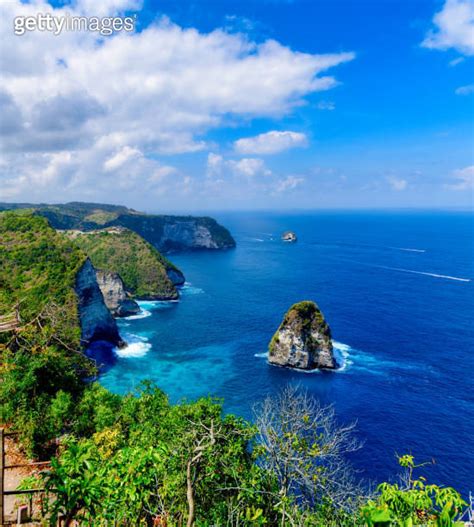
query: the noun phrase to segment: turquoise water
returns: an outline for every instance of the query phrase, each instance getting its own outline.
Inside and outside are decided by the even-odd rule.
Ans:
[[[301,385],[325,403],[333,403],[341,421],[357,420],[358,435],[366,444],[353,460],[365,478],[376,480],[393,476],[396,470],[395,453],[412,452],[420,462],[434,458],[437,464],[424,471],[436,481],[453,484],[463,491],[474,490],[474,413],[473,368],[474,364],[473,303],[473,215],[466,213],[333,213],[300,215],[254,214],[224,214],[215,216],[234,233],[238,248],[229,251],[177,254],[170,257],[184,272],[188,282],[182,290],[179,303],[142,303],[143,314],[119,322],[122,335],[131,345],[117,354],[116,362],[100,377],[103,384],[117,393],[127,393],[145,379],[152,379],[175,401],[210,394],[225,398],[225,410],[251,418],[253,404],[290,382]],[[265,357],[268,342],[289,305],[304,298],[317,301],[329,322],[343,368],[337,372],[300,373],[269,366]],[[286,229],[295,230],[299,239],[297,244],[283,244],[278,237]]]

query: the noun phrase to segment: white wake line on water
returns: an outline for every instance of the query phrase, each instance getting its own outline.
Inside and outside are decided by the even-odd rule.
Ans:
[[[389,270],[391,270],[408,273],[416,274],[438,278],[451,280],[463,282],[471,282],[471,279],[467,278],[457,277],[453,276],[434,273],[419,271],[401,268],[398,268],[373,264],[365,264],[371,266]]]
[[[387,248],[397,250],[405,251],[410,252],[420,253],[424,253],[427,251],[424,249],[406,248],[402,247],[392,247],[388,246]]]
[[[401,247],[381,245],[361,244],[352,243],[336,242],[331,243],[317,242],[310,242],[307,244],[311,245],[331,247],[341,248],[360,249],[358,248],[364,249],[387,250],[392,250],[408,252],[421,253],[427,253],[426,249],[415,248],[405,247]]]
[[[382,269],[402,272],[406,273],[415,274],[433,277],[443,279],[464,282],[471,282],[471,278],[458,277],[454,276],[435,273],[414,270],[380,265],[363,262],[341,258],[335,258],[338,260],[351,262],[357,264],[364,266]]]

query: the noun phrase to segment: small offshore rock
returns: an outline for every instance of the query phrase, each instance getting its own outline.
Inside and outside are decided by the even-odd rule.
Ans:
[[[282,241],[286,242],[290,242],[293,243],[297,241],[297,237],[295,233],[292,231],[285,231],[282,235],[281,237]]]
[[[280,366],[306,370],[310,370],[322,368],[327,369],[334,369],[338,367],[334,355],[330,329],[321,311],[314,301],[303,301],[293,305],[287,312],[280,326],[274,335],[269,346],[269,363]]]

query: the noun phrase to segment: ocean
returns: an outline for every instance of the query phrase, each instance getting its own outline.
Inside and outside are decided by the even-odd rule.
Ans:
[[[412,453],[418,462],[434,461],[433,465],[423,467],[421,473],[434,482],[452,485],[462,492],[474,491],[474,324],[473,214],[466,212],[335,212],[300,214],[254,213],[227,213],[212,215],[232,232],[238,245],[234,250],[218,252],[196,252],[169,255],[184,272],[187,280],[179,302],[141,302],[143,314],[119,321],[121,334],[131,345],[117,352],[117,362],[100,377],[100,383],[121,395],[134,389],[143,379],[151,379],[168,394],[172,402],[208,395],[223,397],[225,410],[252,419],[252,405],[289,384],[296,384],[327,404],[334,404],[340,423],[357,421],[357,436],[365,445],[351,459],[361,478],[376,482],[397,477],[396,454]],[[271,366],[266,361],[267,346],[288,307],[300,300],[315,300],[328,320],[342,369],[335,372],[301,373]],[[296,231],[298,243],[282,243],[279,235],[286,230]]]

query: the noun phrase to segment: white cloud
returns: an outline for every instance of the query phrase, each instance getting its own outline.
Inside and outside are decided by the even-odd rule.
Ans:
[[[54,8],[43,0],[27,3],[14,0],[0,3],[0,34],[2,45],[0,56],[0,102],[2,106],[1,141],[5,164],[0,164],[0,197],[51,200],[51,188],[38,182],[36,174],[55,174],[58,199],[76,199],[91,196],[112,200],[130,197],[128,191],[135,185],[137,195],[147,189],[152,175],[162,174],[164,165],[157,157],[200,151],[207,147],[206,132],[242,119],[277,118],[290,113],[305,102],[306,95],[336,86],[338,81],[326,71],[355,58],[353,53],[318,54],[299,53],[273,40],[255,44],[243,34],[230,34],[218,29],[208,33],[183,28],[163,18],[138,33],[122,33],[109,37],[99,37],[93,32],[65,32],[58,36],[45,32],[28,32],[21,36],[14,35],[11,22],[15,16],[41,13],[64,14],[103,14],[112,15],[141,8],[142,0],[107,0],[99,3],[92,0],[78,0],[70,6]],[[228,165],[235,173],[250,174],[266,173],[266,167],[248,158]],[[61,163],[54,156],[64,152]],[[298,143],[292,135],[288,141]]]
[[[143,0],[100,0],[100,3],[96,0],[76,0],[73,5],[77,11],[83,14],[91,16],[103,16],[112,15],[129,11],[137,11],[142,8]]]
[[[230,175],[243,176],[250,178],[258,176],[269,176],[273,173],[266,167],[264,160],[257,158],[243,158],[239,160],[227,160],[218,154],[210,153],[207,160],[207,175],[210,177],[225,177]]]
[[[465,55],[474,55],[474,2],[471,0],[446,0],[442,10],[434,15],[433,22],[437,29],[430,30],[421,45],[427,48],[444,50],[453,48]]]
[[[447,184],[446,187],[452,190],[474,190],[474,165],[472,165],[464,168],[453,171],[453,176],[457,183]]]
[[[285,178],[278,181],[276,185],[276,192],[280,193],[289,191],[294,189],[300,185],[304,183],[305,179],[301,177],[298,177],[290,175]]]
[[[469,84],[471,85],[462,86],[456,89],[455,92],[458,95],[468,95],[474,93],[474,84]]]
[[[326,110],[330,111],[335,110],[335,103],[331,101],[321,101],[317,104],[317,108],[320,110]]]
[[[393,176],[391,176],[386,178],[391,188],[396,191],[402,191],[406,189],[408,185],[408,184],[407,180]]]
[[[234,149],[241,154],[272,154],[284,151],[296,147],[307,146],[307,138],[305,134],[291,131],[272,131],[260,134],[254,137],[243,138],[234,142]]]
[[[461,63],[465,61],[465,58],[463,57],[457,57],[449,62],[449,66],[454,67]]]
[[[267,176],[271,175],[271,171],[266,167],[264,162],[262,159],[254,158],[244,158],[238,161],[228,161],[229,165],[235,174],[244,176],[249,177],[254,177],[258,175],[263,175]]]
[[[111,171],[116,169],[124,165],[128,161],[142,156],[143,154],[138,149],[127,146],[124,146],[120,151],[110,157],[105,161],[103,166],[105,171]]]

